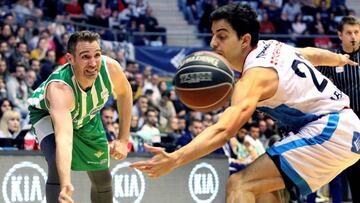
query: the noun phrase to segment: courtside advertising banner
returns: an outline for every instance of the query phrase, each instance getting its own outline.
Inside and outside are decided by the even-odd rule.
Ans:
[[[140,171],[127,167],[133,162],[150,158],[149,155],[130,154],[126,160],[121,161],[111,160],[110,172],[112,176],[113,192],[113,203],[138,203],[142,202],[147,203],[161,202],[182,203],[186,202],[205,203],[215,202],[220,203],[225,201],[225,195],[226,181],[228,177],[228,162],[226,156],[209,156],[196,161],[177,169],[168,175],[155,179],[150,179]],[[47,165],[41,153],[30,153],[16,151],[12,152],[0,152],[0,181],[1,187],[0,202],[7,203],[45,203],[45,185],[47,178]],[[73,197],[75,201],[81,203],[86,202],[90,202],[90,192],[91,184],[86,172],[72,172],[72,180],[75,190]]]

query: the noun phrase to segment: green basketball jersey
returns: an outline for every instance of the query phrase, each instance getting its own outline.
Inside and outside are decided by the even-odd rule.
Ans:
[[[68,63],[60,67],[50,75],[48,79],[41,84],[34,92],[28,100],[29,104],[30,118],[31,123],[34,124],[35,123],[45,116],[49,115],[49,109],[46,102],[45,97],[45,92],[48,85],[49,84],[54,81],[60,81],[65,83],[73,90],[75,98],[75,107],[71,114],[73,121],[73,125],[74,129],[78,129],[87,124],[90,120],[94,118],[97,113],[101,110],[108,100],[112,92],[113,85],[110,79],[110,76],[106,66],[106,63],[104,57],[102,57],[100,72],[93,85],[92,88],[86,91],[82,90],[79,85],[75,78],[72,66]]]
[[[72,164],[71,169],[80,171],[101,170],[107,169],[109,166],[109,149],[107,140],[100,116],[99,112],[108,100],[109,97],[112,93],[112,85],[104,57],[102,57],[100,72],[93,85],[88,91],[83,91],[77,82],[74,75],[73,68],[70,64],[66,64],[60,67],[50,75],[48,79],[41,84],[34,92],[32,96],[28,100],[29,104],[30,118],[31,123],[34,125],[34,130],[36,131],[35,125],[41,123],[42,118],[49,116],[49,109],[46,103],[45,98],[46,89],[49,84],[54,81],[60,81],[66,84],[73,90],[75,99],[75,107],[71,114],[74,131],[73,138]],[[43,125],[53,125],[50,123],[46,123]]]

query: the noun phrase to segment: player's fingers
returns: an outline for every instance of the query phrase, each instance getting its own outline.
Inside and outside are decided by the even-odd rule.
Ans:
[[[157,154],[158,153],[163,153],[164,151],[165,150],[159,147],[153,147],[147,144],[144,144],[144,146],[145,150],[150,152],[153,153]]]
[[[359,64],[349,59],[348,64],[354,66],[355,66]]]
[[[149,167],[149,163],[146,161],[137,161],[139,162],[135,162],[131,164],[130,165],[131,168],[135,168],[140,169],[140,168]]]
[[[67,195],[61,194],[58,199],[60,203],[74,203],[74,202],[71,197],[70,197]]]

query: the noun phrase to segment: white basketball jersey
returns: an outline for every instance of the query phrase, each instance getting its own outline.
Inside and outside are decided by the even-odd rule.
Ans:
[[[333,112],[338,112],[349,106],[349,97],[343,93],[327,78],[320,73],[310,62],[306,60],[292,47],[283,43],[273,40],[264,41],[260,40],[256,49],[252,50],[246,58],[244,66],[244,72],[251,68],[258,67],[272,68],[276,70],[278,74],[279,82],[278,88],[274,96],[258,103],[257,110],[264,112],[271,116],[279,122],[278,124],[288,130],[296,131],[301,127],[310,122],[315,120],[324,115]]]

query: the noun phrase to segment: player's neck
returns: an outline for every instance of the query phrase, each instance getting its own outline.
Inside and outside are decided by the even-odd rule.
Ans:
[[[246,59],[249,54],[254,48],[253,47],[249,47],[244,50],[243,51],[240,56],[239,64],[236,64],[236,69],[241,72],[243,72],[244,64]]]

